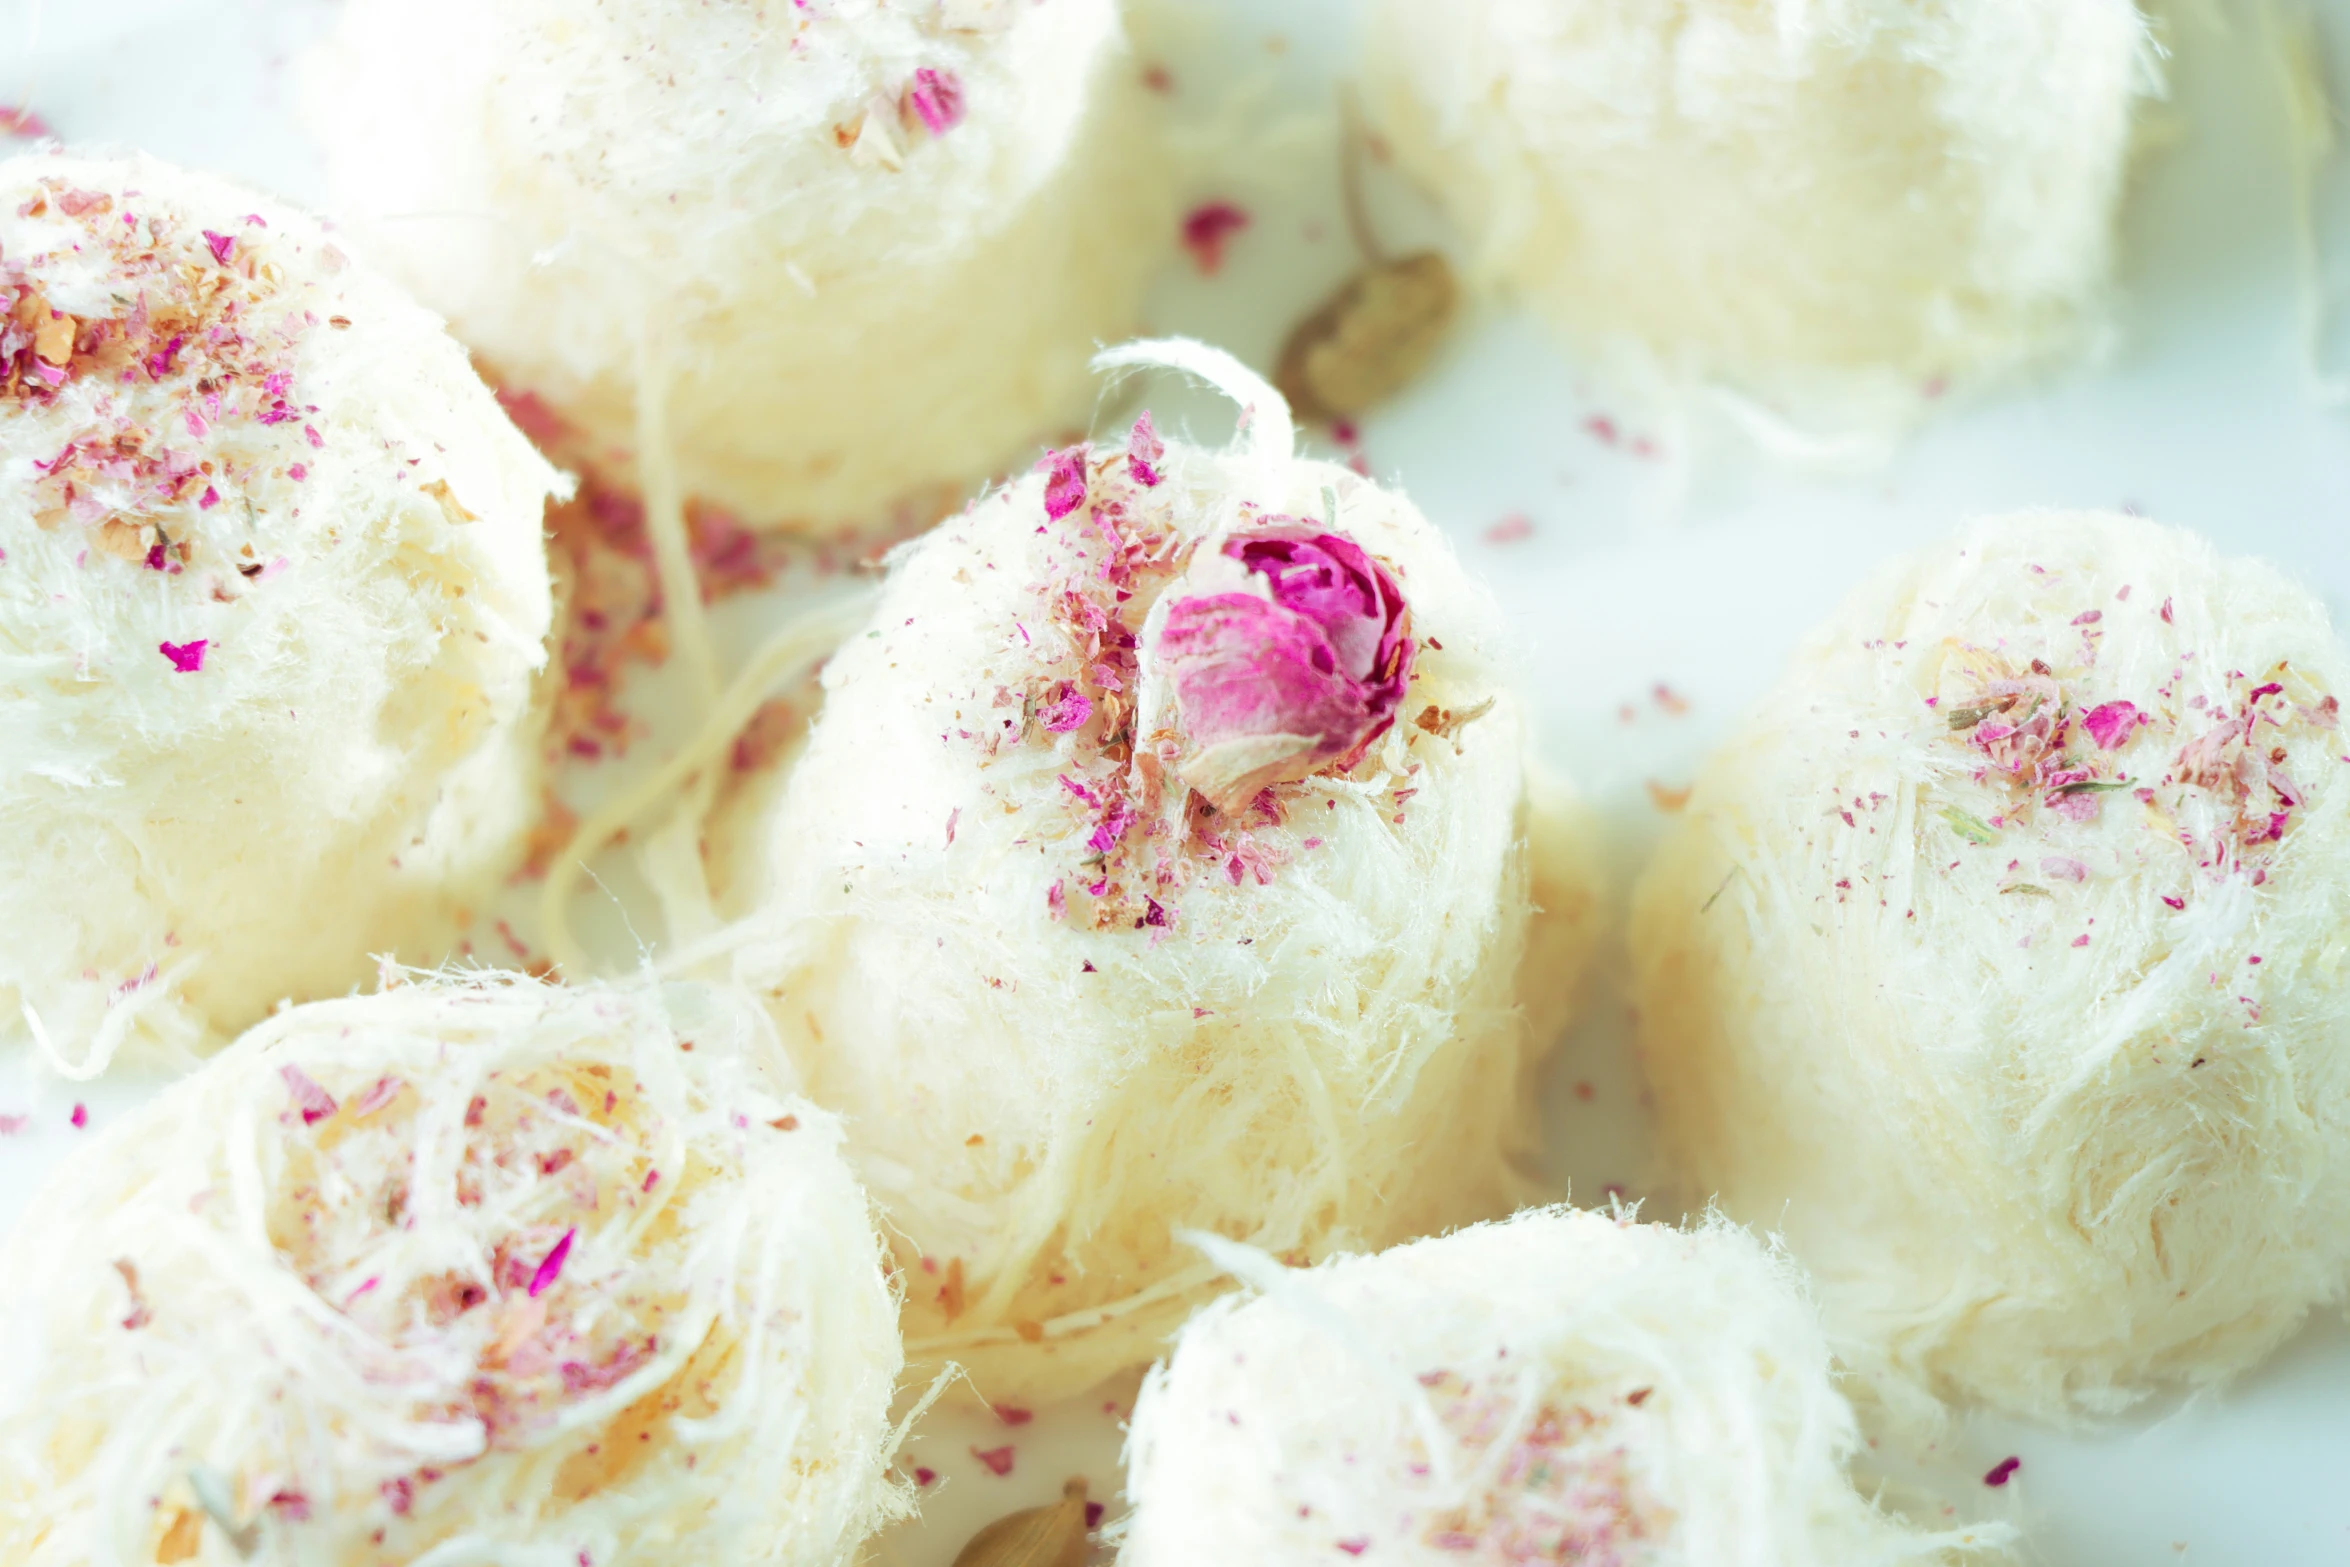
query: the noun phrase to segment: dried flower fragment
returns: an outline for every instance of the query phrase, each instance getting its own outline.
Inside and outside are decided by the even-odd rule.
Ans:
[[[1273,380],[1301,417],[1327,422],[1358,416],[1399,391],[1422,373],[1449,331],[1458,313],[1459,287],[1444,256],[1429,252],[1371,265],[1357,274],[1292,330],[1279,359]]]
[[[1006,1515],[978,1531],[955,1558],[955,1567],[1084,1567],[1088,1552],[1088,1482],[1081,1477],[1068,1480],[1059,1502]]]

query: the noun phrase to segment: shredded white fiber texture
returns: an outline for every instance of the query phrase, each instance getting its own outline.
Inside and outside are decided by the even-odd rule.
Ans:
[[[1085,364],[1095,342],[1132,331],[1146,274],[1171,249],[1173,195],[1151,150],[1149,109],[1113,0],[833,0],[764,6],[680,0],[357,0],[309,72],[314,119],[329,150],[340,203],[373,254],[440,311],[511,392],[533,394],[573,426],[583,459],[625,481],[671,454],[640,444],[640,402],[658,407],[682,492],[759,525],[831,533],[883,523],[901,498],[943,486],[957,499],[1032,441],[1082,423],[1092,396]]]
[[[1637,893],[1632,934],[1646,1066],[1679,1182],[1739,1217],[1778,1228],[1816,1280],[1840,1356],[1876,1383],[1899,1417],[1933,1418],[1921,1394],[1971,1398],[2047,1421],[2107,1415],[2160,1384],[2206,1384],[2251,1365],[2342,1287],[2350,1253],[2350,1022],[2350,779],[2336,695],[2350,685],[2350,659],[2317,599],[2262,563],[2222,556],[2200,538],[2121,515],[2032,513],[1981,522],[1879,574],[1806,642],[1774,692],[1714,759]]]
[[[1128,1517],[1120,1567],[1323,1561],[1578,1567],[1878,1567],[1959,1560],[2003,1542],[2002,1527],[1921,1533],[1862,1497],[1846,1467],[1858,1444],[1852,1412],[1831,1381],[1826,1343],[1795,1269],[1744,1231],[1714,1218],[1684,1231],[1615,1215],[1551,1207],[1368,1256],[1292,1271],[1228,1245],[1216,1245],[1264,1293],[1215,1301],[1192,1319],[1138,1396],[1128,1437]]]
[[[746,997],[693,985],[563,988],[487,973],[466,979],[414,976],[377,995],[299,1007],[271,1020],[61,1165],[12,1237],[0,1273],[0,1558],[23,1567],[143,1563],[495,1563],[510,1567],[738,1562],[838,1567],[873,1526],[904,1509],[885,1472],[901,1347],[872,1213],[841,1157],[839,1123],[790,1092],[763,1015]]]
[[[1591,899],[1572,810],[1528,784],[1524,711],[1510,687],[1496,607],[1411,504],[1338,466],[1295,458],[1279,395],[1225,354],[1181,342],[1121,351],[1113,364],[1175,363],[1212,379],[1244,407],[1242,438],[1228,451],[1161,440],[1146,418],[1114,442],[1068,448],[899,553],[873,619],[825,667],[825,707],[769,818],[746,838],[754,858],[722,877],[759,923],[737,971],[766,995],[812,1095],[848,1120],[852,1157],[899,1237],[910,1354],[965,1364],[990,1399],[1052,1398],[1144,1361],[1217,1279],[1171,1232],[1196,1225],[1300,1258],[1395,1240],[1510,1209],[1527,1190],[1512,1162],[1526,1147],[1527,1075],[1563,1013],[1591,937]],[[1183,781],[1200,737],[1170,716],[1172,606],[1215,588],[1261,609],[1267,586],[1226,551],[1269,532],[1364,551],[1398,590],[1413,652],[1392,722],[1357,755],[1287,773],[1219,810]],[[1242,640],[1225,651],[1251,670],[1263,650]]]
[[[0,162],[0,887],[0,1039],[32,1039],[69,1075],[95,1075],[121,1047],[172,1054],[219,1044],[283,998],[342,992],[371,970],[368,953],[437,947],[453,915],[503,874],[538,804],[532,685],[552,616],[542,506],[562,482],[513,427],[435,319],[336,249],[307,217],[231,184],[149,160],[39,152]]]
[[[2160,88],[2156,49],[2134,0],[1545,0],[1381,0],[1375,12],[1367,68],[1374,113],[1408,169],[1451,207],[1484,275],[1515,290],[1636,395],[1711,383],[1779,435],[1780,453],[1877,450],[1938,400],[2098,346],[2138,100]]]

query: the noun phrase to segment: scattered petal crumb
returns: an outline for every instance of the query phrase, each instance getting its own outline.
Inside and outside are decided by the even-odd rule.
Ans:
[[[1988,1487],[2004,1487],[2020,1468],[2021,1462],[2020,1457],[2010,1456],[2003,1459],[1984,1475],[1983,1482]]]
[[[1214,200],[1195,206],[1183,220],[1181,241],[1203,275],[1215,275],[1222,266],[1227,242],[1250,225],[1252,219],[1246,211],[1230,201]]]
[[[1693,785],[1676,788],[1665,786],[1652,778],[1643,782],[1652,803],[1658,810],[1668,813],[1678,813],[1686,806],[1693,792]]]
[[[1531,537],[1534,532],[1534,525],[1531,519],[1523,513],[1511,513],[1487,528],[1483,536],[1485,542],[1497,545],[1519,542]]]
[[[971,1455],[992,1474],[999,1477],[1008,1476],[1014,1468],[1016,1448],[1011,1443],[996,1448],[983,1450],[975,1447],[970,1449]]]

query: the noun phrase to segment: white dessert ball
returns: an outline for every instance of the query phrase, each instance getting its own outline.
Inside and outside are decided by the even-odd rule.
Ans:
[[[280,998],[344,990],[370,969],[368,954],[440,940],[448,914],[502,874],[537,802],[531,691],[552,614],[541,515],[559,479],[511,425],[438,322],[374,273],[348,262],[310,219],[230,184],[150,160],[33,153],[0,163],[0,883],[0,1033],[32,1032],[76,1073],[97,1070],[122,1042],[198,1048],[255,1020]]]
[[[508,390],[533,394],[572,424],[579,458],[621,478],[672,457],[681,490],[753,523],[830,532],[875,524],[903,497],[939,486],[960,494],[1037,440],[1084,422],[1092,397],[1085,364],[1096,342],[1132,331],[1147,271],[1168,249],[1173,214],[1115,0],[817,0],[817,4],[713,5],[691,0],[356,0],[311,76],[340,203],[377,258],[439,310]]]
[[[755,1003],[700,986],[557,989],[509,975],[421,982],[285,1012],[111,1128],[56,1171],[10,1239],[0,1288],[0,1556],[28,1567],[246,1560],[702,1564],[716,1561],[835,1567],[901,1502],[885,1475],[900,1345],[871,1211],[840,1156],[838,1123],[789,1092]]]
[[[1646,1066],[1680,1180],[1736,1215],[1779,1228],[1817,1282],[1840,1355],[1913,1411],[1920,1392],[1966,1397],[2048,1420],[2108,1413],[2158,1384],[2210,1382],[2251,1364],[2343,1286],[2350,1245],[2350,993],[2342,931],[2350,926],[2350,776],[2335,693],[2350,687],[2350,660],[2317,599],[2263,564],[2223,556],[2194,536],[2119,515],[2036,513],[1985,521],[1880,573],[1804,644],[1776,690],[1712,761],[1637,894],[1632,937]]]
[[[1553,797],[1529,784],[1525,711],[1511,688],[1497,608],[1409,501],[1339,467],[1296,458],[1279,396],[1226,356],[1188,344],[1151,349],[1201,367],[1247,405],[1248,438],[1231,451],[1160,439],[1146,414],[1124,440],[1067,449],[899,553],[873,618],[825,667],[825,704],[803,754],[733,876],[763,930],[738,972],[767,995],[812,1097],[845,1115],[854,1163],[889,1214],[907,1277],[910,1352],[965,1363],[989,1398],[1053,1397],[1145,1360],[1217,1278],[1171,1232],[1200,1225],[1302,1258],[1388,1242],[1510,1209],[1525,1194],[1526,1082],[1573,990],[1593,921],[1575,833]]]
[[[1550,1209],[1302,1272],[1251,1267],[1262,1294],[1216,1301],[1186,1324],[1169,1359],[1145,1381],[1129,1430],[1125,1567],[1302,1561],[1713,1564],[1771,1567],[1949,1562],[2004,1538],[2001,1528],[1920,1532],[1863,1499],[1846,1467],[1858,1444],[1852,1412],[1832,1382],[1826,1343],[1794,1269],[1740,1229],[1714,1221],[1685,1231],[1594,1212]]]
[[[1370,44],[1374,110],[1405,165],[1450,206],[1485,272],[1511,286],[1585,349],[1684,381],[1716,382],[1822,434],[1900,423],[1945,392],[2036,366],[2093,342],[2112,267],[2115,220],[2129,164],[2134,106],[2159,83],[2147,21],[2133,0],[2008,0],[1953,6],[1926,0],[1705,0],[1666,6],[1646,0],[1382,0]]]

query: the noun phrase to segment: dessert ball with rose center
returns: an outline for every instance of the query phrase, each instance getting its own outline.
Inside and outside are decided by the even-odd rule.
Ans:
[[[896,504],[921,494],[927,521],[1037,442],[1084,423],[1093,395],[1085,364],[1096,342],[1132,331],[1146,273],[1172,250],[1173,213],[1115,0],[839,0],[763,5],[670,0],[357,0],[309,73],[339,202],[365,249],[442,313],[508,393],[535,397],[563,456],[624,480],[670,466],[683,490],[754,525],[832,532],[888,522]]]
[[[1637,895],[1633,936],[1645,1063],[1685,1193],[1782,1230],[1817,1282],[1840,1355],[1898,1399],[1939,1392],[2049,1419],[2106,1413],[2159,1384],[2211,1382],[2253,1362],[2342,1287],[2350,1244],[2350,993],[2340,933],[2350,915],[2350,767],[2338,721],[2350,660],[2316,598],[2263,564],[2223,556],[2199,538],[2122,515],[2035,513],[1983,522],[1878,574],[1804,644],[1776,690],[1710,764]]]
[[[1297,1273],[1262,1260],[1250,1270],[1266,1294],[1214,1303],[1191,1320],[1137,1399],[1128,1441],[1130,1519],[1124,1567],[1184,1567],[1201,1562],[1373,1561],[1406,1564],[1672,1564],[1947,1563],[1996,1532],[1919,1533],[1863,1500],[1845,1466],[1858,1444],[1852,1413],[1833,1385],[1825,1341],[1795,1271],[1738,1228],[1717,1222],[1684,1231],[1607,1214],[1553,1208]]]
[[[198,1049],[260,1017],[279,998],[342,991],[369,970],[373,951],[437,958],[450,914],[501,875],[537,801],[530,695],[552,609],[540,523],[556,475],[511,425],[437,321],[372,272],[348,262],[310,219],[232,185],[144,158],[98,159],[39,152],[0,163],[0,887],[0,1035],[32,1034],[74,1071],[94,1070],[122,1043]]]
[[[1294,458],[1279,396],[1223,354],[1174,345],[1248,406],[1246,437],[1226,451],[1161,438],[1147,414],[1116,440],[1065,449],[903,552],[870,623],[826,667],[825,704],[806,749],[737,868],[764,932],[742,972],[765,991],[812,1096],[849,1120],[853,1157],[899,1236],[912,1352],[966,1363],[989,1398],[1047,1397],[1144,1360],[1216,1278],[1170,1232],[1201,1225],[1298,1258],[1415,1235],[1512,1207],[1520,1196],[1526,1077],[1559,1024],[1587,940],[1589,894],[1556,796],[1529,781],[1527,737],[1494,604],[1410,503],[1341,467]]]
[[[1467,0],[1442,6],[1382,0],[1370,43],[1371,102],[1403,162],[1451,207],[1485,272],[1514,288],[1588,352],[1678,380],[1722,382],[1820,434],[1895,425],[1944,393],[2072,354],[2097,341],[2138,102],[2159,85],[2149,24],[2133,0],[2033,0],[1961,7],[1911,0],[1756,6],[1744,0]]]
[[[134,1562],[526,1560],[835,1567],[899,1502],[883,1475],[900,1345],[870,1209],[839,1154],[840,1127],[775,1076],[772,1034],[750,1000],[698,987],[568,989],[484,974],[289,1010],[113,1127],[56,1171],[10,1239],[0,1297],[0,1556],[35,1567]]]

